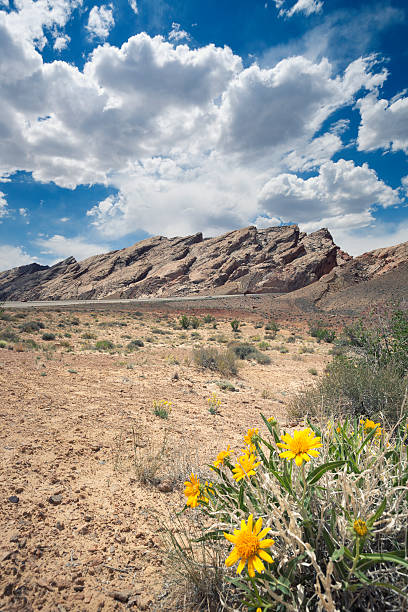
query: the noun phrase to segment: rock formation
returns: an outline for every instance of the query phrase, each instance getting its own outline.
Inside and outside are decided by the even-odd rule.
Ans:
[[[351,258],[339,250],[327,229],[322,229],[308,235],[299,231],[296,225],[259,229],[253,226],[212,238],[204,239],[201,233],[186,237],[167,238],[160,236],[149,238],[124,249],[91,257],[79,263],[71,257],[50,267],[31,264],[0,273],[0,300],[44,300],[159,297],[195,295],[215,295],[245,293],[287,293],[314,283]]]

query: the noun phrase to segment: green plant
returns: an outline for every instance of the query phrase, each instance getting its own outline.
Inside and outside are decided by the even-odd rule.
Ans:
[[[335,339],[336,335],[335,331],[325,328],[322,323],[320,321],[312,323],[309,323],[309,332],[311,336],[317,338],[318,342],[323,341],[328,343],[332,343]]]
[[[222,390],[224,391],[228,391],[233,392],[237,391],[237,390],[233,384],[231,382],[222,380],[223,381],[216,381],[217,386]]]
[[[207,400],[209,408],[209,413],[213,415],[218,415],[221,404],[221,400],[217,397],[216,393],[214,392]]]
[[[5,341],[1,340],[0,343],[0,347],[1,349],[6,348],[7,344]]]
[[[208,324],[215,322],[216,320],[214,316],[209,314],[206,314],[203,318],[203,323]]]
[[[224,542],[226,573],[222,580],[231,583],[240,595],[241,609],[276,611],[319,611],[404,610],[408,604],[407,582],[406,533],[408,525],[408,465],[406,448],[407,434],[406,417],[392,430],[386,433],[381,425],[367,419],[355,419],[335,422],[326,420],[289,434],[281,432],[275,419],[262,417],[267,430],[261,434],[255,429],[249,430],[244,439],[247,448],[234,460],[230,448],[219,453],[212,467],[214,477],[211,483],[204,483],[193,473],[185,486],[186,506],[193,508],[202,531],[192,541],[205,543],[209,549]]]
[[[95,333],[91,332],[84,332],[86,333],[82,334],[81,338],[84,339],[88,340],[92,339],[96,339],[97,337]]]
[[[140,339],[133,339],[135,340],[130,340],[132,341],[128,343],[126,348],[130,351],[136,350],[140,347],[144,347],[144,342]]]
[[[190,326],[190,318],[186,315],[184,314],[180,317],[179,322],[182,329],[188,329]]]
[[[268,350],[270,349],[270,345],[269,343],[265,341],[261,341],[258,345],[258,348],[261,350]]]
[[[233,332],[237,333],[239,331],[239,327],[240,323],[239,320],[235,319],[230,322],[232,329]]]
[[[27,321],[25,322],[19,326],[19,328],[22,332],[27,333],[37,332],[45,327],[43,323],[39,321]]]
[[[318,372],[316,368],[309,368],[308,371],[311,375],[316,376],[318,375]]]
[[[170,413],[172,409],[172,402],[165,400],[153,400],[153,412],[155,416],[157,416],[162,419],[168,419]]]
[[[19,336],[10,328],[6,328],[0,332],[0,339],[3,340],[14,343],[19,341]]]
[[[199,325],[200,325],[200,321],[196,316],[192,316],[190,319],[190,324],[193,329],[198,329]]]
[[[309,353],[311,354],[315,352],[315,350],[314,348],[310,346],[303,345],[299,348],[299,352],[300,354]]]
[[[42,334],[42,339],[45,341],[50,341],[55,340],[56,337],[54,333],[48,332],[46,332]]]
[[[99,351],[106,351],[111,350],[115,347],[114,346],[113,342],[109,340],[100,340],[95,343],[95,349]]]

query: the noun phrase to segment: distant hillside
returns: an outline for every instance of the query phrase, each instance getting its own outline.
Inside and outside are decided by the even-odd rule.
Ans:
[[[204,239],[201,233],[186,237],[166,238],[161,236],[149,238],[125,249],[91,257],[79,263],[71,257],[51,267],[34,264],[13,269],[0,274],[0,300],[47,300],[70,299],[157,297],[209,294],[264,293],[288,293],[313,283],[351,257],[341,253],[327,229],[322,229],[309,235],[300,232],[296,225],[257,230],[254,226],[235,231],[214,238]]]

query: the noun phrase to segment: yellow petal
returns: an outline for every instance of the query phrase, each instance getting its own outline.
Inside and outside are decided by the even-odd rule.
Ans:
[[[255,535],[258,535],[262,527],[262,519],[261,517],[256,521],[255,526],[253,531]]]
[[[244,560],[246,559],[241,559],[241,560],[237,568],[237,574],[241,574],[241,573],[245,566],[246,561]]]
[[[294,452],[290,450],[288,450],[286,451],[281,453],[278,455],[282,458],[292,459],[296,456]]]
[[[274,562],[272,557],[265,551],[263,550],[259,550],[258,553],[259,557],[261,557],[261,558],[269,563],[273,563]]]
[[[301,455],[302,459],[303,459],[307,462],[309,462],[311,460],[308,454],[306,453],[302,453]]]
[[[250,514],[248,518],[248,521],[247,528],[249,532],[252,532],[253,522],[253,514]]]
[[[235,564],[238,560],[240,558],[238,553],[235,547],[225,561],[226,566],[229,567]]]
[[[274,544],[274,540],[272,539],[264,539],[266,540],[262,540],[259,544],[259,547],[262,548],[268,548]]]
[[[230,534],[224,532],[224,537],[229,541],[235,544],[237,540],[237,536]]]
[[[304,462],[303,461],[302,455],[296,455],[295,458],[295,462],[297,466],[302,466],[300,465]]]
[[[255,572],[252,558],[248,560],[248,572],[250,577],[254,577],[255,576]]]
[[[265,527],[259,534],[258,537],[260,540],[266,536],[266,535],[270,530],[270,528],[269,527]]]
[[[265,567],[262,561],[259,557],[255,556],[253,558],[253,566],[255,570],[259,573],[260,573],[265,570]]]

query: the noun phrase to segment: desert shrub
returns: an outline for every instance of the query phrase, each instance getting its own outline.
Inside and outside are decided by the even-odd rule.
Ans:
[[[237,332],[239,331],[239,327],[240,323],[237,319],[235,319],[230,322],[232,329],[232,331],[236,333]]]
[[[316,368],[309,368],[308,371],[311,375],[316,376],[318,375],[318,372]]]
[[[186,315],[184,314],[180,317],[179,322],[182,329],[188,329],[190,326],[190,318]]]
[[[214,478],[210,484],[192,473],[184,491],[186,506],[197,515],[196,524],[200,526],[200,533],[187,537],[191,547],[200,542],[210,551],[224,544],[224,574],[221,582],[232,584],[240,595],[240,602],[230,600],[228,609],[327,612],[339,610],[382,612],[387,609],[396,611],[406,609],[408,602],[407,584],[406,533],[408,526],[408,462],[406,450],[407,435],[406,417],[392,431],[385,431],[381,424],[363,418],[333,422],[327,420],[290,434],[281,432],[275,419],[264,419],[267,430],[260,435],[258,429],[250,429],[244,438],[246,448],[235,456],[229,447],[219,453],[212,466]],[[188,565],[188,546],[178,546],[178,529],[175,523],[170,529],[173,536],[170,549],[181,554],[184,565]]]
[[[114,346],[113,342],[109,340],[100,340],[95,343],[95,349],[99,351],[111,350],[115,347]]]
[[[309,353],[311,354],[315,352],[314,348],[310,346],[303,345],[299,348],[299,352],[300,354]]]
[[[320,341],[324,341],[328,343],[332,343],[335,339],[336,335],[335,331],[325,328],[321,322],[315,322],[313,323],[309,323],[309,334],[320,342]]]
[[[38,345],[33,339],[29,338],[29,339],[24,340],[24,345],[28,348],[33,349],[38,348]]]
[[[197,316],[192,316],[190,319],[190,324],[193,329],[198,329],[199,325],[200,325],[200,321]]]
[[[287,347],[283,345],[279,345],[277,348],[277,349],[280,353],[285,354],[289,352],[288,348]]]
[[[6,312],[6,311],[2,303],[0,303],[0,320],[7,321],[11,321],[12,319],[12,317],[10,313]]]
[[[222,380],[220,381],[215,381],[217,385],[221,390],[226,391],[234,392],[237,391],[237,390],[234,385],[230,382],[228,381]]]
[[[271,363],[271,359],[266,355],[258,350],[256,347],[249,343],[241,342],[233,343],[229,345],[231,349],[239,359],[243,360],[246,359],[252,359],[256,360],[260,364],[265,365]]]
[[[203,318],[203,323],[208,324],[215,322],[216,320],[214,316],[209,314],[206,314]]]
[[[296,340],[295,336],[292,336],[292,335],[288,337],[286,341],[288,343],[295,343],[296,341]]]
[[[27,333],[37,332],[45,327],[43,323],[39,321],[27,321],[25,322],[19,326],[19,328],[22,332]]]
[[[261,341],[258,345],[258,348],[261,350],[268,350],[270,349],[270,345],[269,343],[265,341]]]
[[[144,342],[140,339],[134,339],[130,342],[128,343],[126,348],[130,351],[136,350],[140,347],[144,347]]]
[[[257,350],[252,344],[243,342],[241,343],[234,343],[230,345],[231,348],[237,357],[242,360],[247,359],[252,357],[256,354]]]
[[[392,423],[398,419],[408,383],[408,377],[401,377],[399,372],[392,363],[382,367],[377,367],[363,359],[358,359],[341,356],[334,359],[332,363],[328,366],[325,374],[315,387],[301,391],[291,400],[290,411],[300,417],[306,414],[315,414],[321,410],[338,415],[354,415],[364,414],[371,418],[385,418]]]
[[[3,340],[14,343],[19,341],[19,336],[10,328],[6,328],[0,332],[0,339]]]
[[[214,371],[217,371],[226,376],[237,374],[237,370],[236,357],[233,351],[229,350],[219,350],[215,347],[201,347],[193,349],[193,361],[200,367]]]
[[[202,337],[199,332],[192,332],[191,335],[191,339],[196,340],[198,340],[202,338]]]
[[[261,321],[257,321],[259,322],[256,322],[254,326],[256,328],[254,329],[259,329],[263,327],[263,322]]]
[[[46,332],[42,334],[42,339],[45,341],[50,341],[55,340],[56,337],[54,333],[48,332]]]
[[[7,347],[7,343],[5,341],[1,340],[0,341],[0,349],[3,349]]]
[[[265,326],[265,330],[270,331],[275,331],[275,332],[279,331],[279,327],[277,323],[273,320],[269,320],[266,324]]]
[[[377,311],[368,318],[344,329],[343,339],[358,352],[379,365],[384,365],[392,362],[403,374],[408,371],[408,310],[400,308],[387,308],[382,311]]]
[[[85,332],[85,333],[81,335],[81,338],[86,340],[95,339],[97,338],[96,334],[92,332]]]

